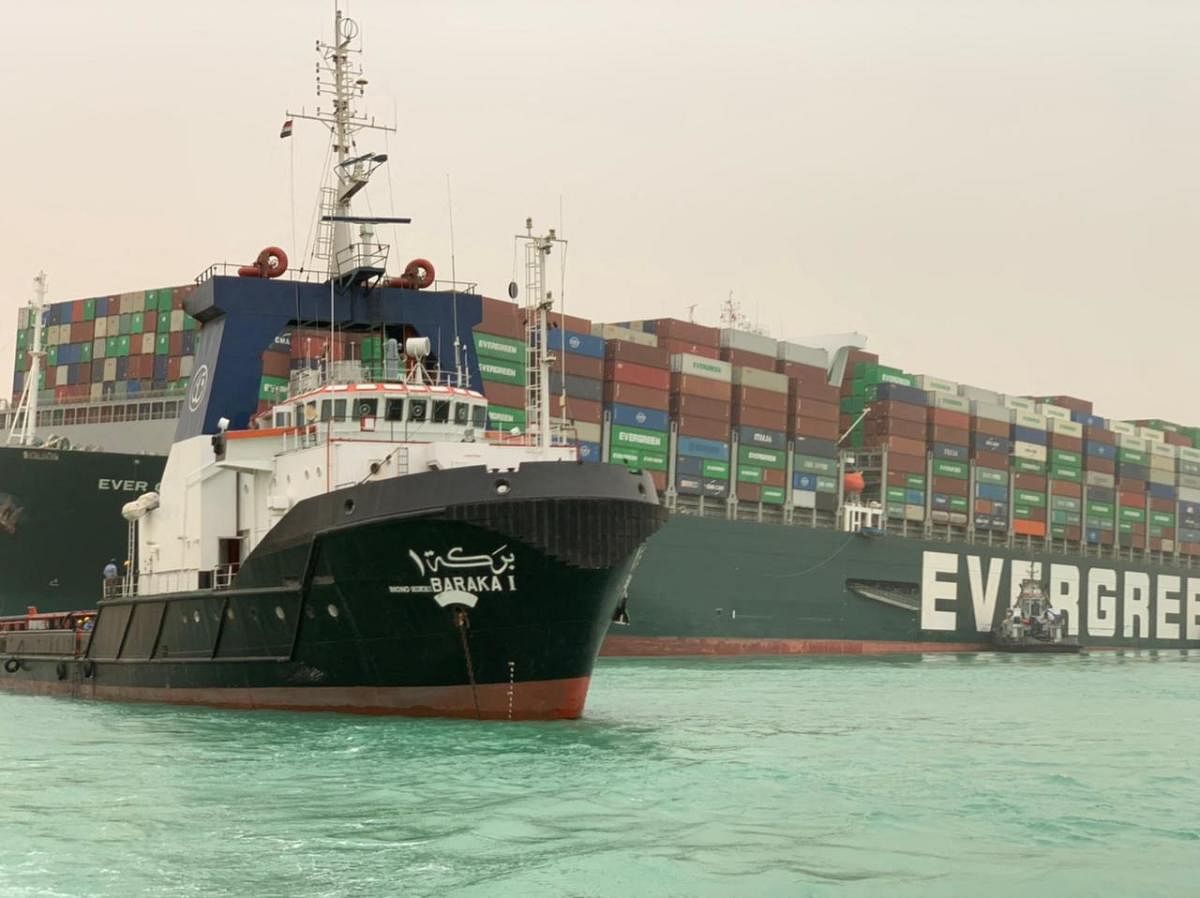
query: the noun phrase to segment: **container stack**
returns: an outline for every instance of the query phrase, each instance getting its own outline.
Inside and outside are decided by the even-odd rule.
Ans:
[[[1138,435],[1136,426],[1123,422],[1111,422],[1110,427],[1116,434],[1116,461],[1115,465],[1117,500],[1117,531],[1121,546],[1142,549],[1147,548],[1147,528],[1146,499],[1148,480],[1148,450],[1146,438]]]
[[[915,522],[925,521],[928,485],[926,479],[929,399],[927,392],[912,386],[885,380],[865,387],[865,399],[872,405],[860,428],[862,432],[862,445],[869,450],[887,450],[886,488],[885,504],[888,517]]]
[[[1178,449],[1177,466],[1177,495],[1176,520],[1179,546],[1179,550],[1190,555],[1200,555],[1200,449],[1184,447]]]
[[[1073,418],[1082,425],[1083,437],[1083,473],[1086,495],[1083,524],[1085,541],[1091,544],[1108,546],[1114,544],[1116,531],[1117,505],[1116,480],[1116,434],[1109,430],[1106,420],[1097,416],[1073,413]]]
[[[827,383],[827,356],[825,351],[780,341],[776,370],[788,378],[787,419],[788,437],[794,441],[792,504],[799,508],[835,509],[837,498],[839,415],[839,387]]]
[[[707,354],[679,353],[671,356],[670,413],[677,425],[676,458],[676,490],[683,495],[701,495],[711,498],[725,498],[729,496],[732,377],[732,366]]]
[[[671,379],[669,355],[655,345],[658,340],[652,335],[629,331],[605,340],[604,405],[610,421],[607,457],[608,461],[651,472],[657,489],[665,490],[669,445],[669,392]],[[627,337],[634,333],[645,338],[635,342]]]
[[[1178,479],[1177,470],[1179,447],[1166,442],[1164,432],[1154,432],[1162,437],[1162,443],[1148,436],[1149,462],[1147,487],[1148,505],[1147,535],[1149,548],[1153,551],[1175,552],[1175,535],[1178,494]]]
[[[1019,536],[1045,537],[1048,533],[1047,482],[1049,443],[1046,417],[1038,412],[1036,403],[1031,399],[1009,396],[1004,403],[1010,408],[1013,486],[1012,496],[1013,518],[1013,534]]]
[[[1037,410],[1046,418],[1048,439],[1047,452],[1048,516],[1048,534],[1053,538],[1081,541],[1084,515],[1083,500],[1084,475],[1083,470],[1083,425],[1071,419],[1072,411],[1064,406],[1041,404]]]
[[[927,441],[931,455],[930,514],[934,522],[966,526],[972,510],[970,487],[971,423],[969,400],[958,395],[958,384],[922,374],[914,379],[917,387],[927,393],[929,406],[926,413]]]
[[[192,288],[188,286],[156,289],[118,295],[75,300],[47,305],[43,313],[45,361],[39,385],[39,399],[47,403],[66,403],[132,397],[144,394],[183,390],[192,371],[198,323],[183,311],[183,299]],[[13,393],[20,394],[29,365],[28,349],[33,345],[33,324],[26,308],[19,311]]]
[[[1010,500],[1010,461],[1011,451],[1010,410],[1003,404],[1004,396],[991,391],[967,385],[960,385],[959,394],[968,401],[970,410],[969,431],[971,459],[975,466],[975,483],[972,507],[975,531],[989,531],[1000,534],[1007,533],[1009,525]]]
[[[482,300],[482,321],[474,330],[475,367],[479,371],[488,405],[488,425],[490,429],[511,432],[514,427],[523,433],[527,427],[525,403],[526,369],[527,362],[523,323],[517,305],[485,297]]]
[[[560,329],[553,332],[550,339],[550,350],[555,359],[551,366],[551,407],[555,416],[564,420],[578,442],[580,459],[587,462],[599,462],[601,458],[601,433],[603,417],[603,384],[605,361],[605,344],[602,338],[591,335],[589,322],[587,329],[579,331]]]
[[[787,459],[788,377],[762,368],[732,365],[732,421],[738,437],[737,480],[736,488],[739,501],[779,505],[786,503],[788,486],[786,482]]]

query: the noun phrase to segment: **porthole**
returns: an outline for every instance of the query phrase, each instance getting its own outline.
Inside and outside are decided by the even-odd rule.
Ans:
[[[284,621],[286,617],[284,610],[281,606],[276,606],[274,610],[275,610],[275,615],[279,621]]]
[[[335,619],[339,617],[340,612],[336,605],[330,603],[327,607],[327,611],[330,617]]]
[[[351,498],[347,498],[344,503],[344,512],[347,516],[352,514],[355,510],[355,501]]]
[[[495,491],[500,495],[506,495],[511,491],[511,486],[508,480],[501,478],[496,481],[495,486]]]
[[[198,609],[193,611],[193,621],[198,624],[200,623],[201,619],[201,614]]]

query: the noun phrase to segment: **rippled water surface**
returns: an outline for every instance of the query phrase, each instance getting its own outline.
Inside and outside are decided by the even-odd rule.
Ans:
[[[1172,653],[1074,657],[933,656],[883,660],[790,658],[766,661],[601,661],[584,721],[556,724],[494,724],[197,710],[93,703],[0,694],[0,896],[689,896],[1189,896],[1200,894],[1200,657]]]

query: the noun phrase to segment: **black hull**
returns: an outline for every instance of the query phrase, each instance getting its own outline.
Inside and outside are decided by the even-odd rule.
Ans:
[[[663,515],[643,481],[616,467],[534,463],[504,476],[509,491],[496,494],[496,475],[477,469],[434,472],[342,490],[297,505],[249,557],[233,589],[140,597],[104,602],[85,656],[73,658],[15,654],[18,669],[0,673],[0,688],[92,698],[248,707],[517,719],[578,717],[582,712],[592,668],[639,546],[660,525]]]

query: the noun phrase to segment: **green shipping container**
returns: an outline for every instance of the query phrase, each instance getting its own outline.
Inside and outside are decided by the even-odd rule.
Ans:
[[[886,492],[886,498],[889,503],[897,503],[902,505],[904,503],[906,496],[906,492],[903,488],[889,487]]]
[[[259,397],[260,401],[279,402],[287,398],[289,379],[279,377],[263,376],[260,382],[260,392]]]
[[[1162,527],[1174,527],[1175,523],[1175,515],[1171,513],[1161,512],[1151,512],[1150,523]]]
[[[780,505],[784,504],[785,498],[785,492],[782,488],[767,486],[760,491],[760,501],[765,504],[773,504]]]
[[[837,474],[837,461],[833,459],[803,455],[796,453],[794,457],[794,467],[796,471],[824,474]]]
[[[1047,467],[1045,463],[1027,459],[1023,459],[1014,457],[1012,460],[1012,470],[1021,473],[1033,473],[1041,476],[1045,476],[1047,472]]]
[[[46,351],[46,363],[50,366],[57,366],[58,362],[58,346],[50,346]]]
[[[526,413],[524,409],[520,409],[494,405],[489,405],[488,410],[489,425],[493,429],[508,432],[515,426],[523,433],[526,428]]]
[[[932,462],[932,471],[934,476],[940,476],[963,480],[968,480],[968,465],[964,463],[943,460],[937,459]]]
[[[737,480],[741,482],[757,484],[762,482],[762,468],[752,465],[739,465],[737,476]]]
[[[966,512],[969,508],[968,498],[956,496],[951,496],[949,499],[949,510],[955,512]]]
[[[981,467],[976,467],[976,479],[978,483],[982,483],[998,485],[1007,485],[1009,481],[1009,476],[1008,472],[999,470]]]
[[[1045,507],[1046,503],[1046,496],[1040,493],[1023,490],[1016,490],[1014,494],[1014,504],[1021,504],[1032,507]]]
[[[1144,522],[1146,519],[1145,509],[1122,506],[1120,509],[1119,519],[1124,522]]]
[[[836,478],[824,476],[817,476],[815,486],[816,492],[825,493],[837,493],[837,482]]]
[[[702,464],[702,476],[706,478],[724,480],[728,480],[730,470],[728,462],[717,461],[713,460],[704,460]]]
[[[1114,506],[1107,503],[1095,502],[1089,501],[1086,507],[1087,515],[1102,519],[1112,519],[1114,512]]]
[[[166,334],[170,329],[170,310],[160,311],[157,317],[157,324],[156,331],[161,334]]]
[[[479,357],[476,361],[482,380],[510,385],[525,386],[525,370],[522,366],[506,361],[483,357]]]
[[[786,469],[786,457],[785,452],[761,447],[740,445],[738,452],[738,459],[739,465],[746,464],[776,469]]]
[[[640,464],[639,453],[635,450],[615,448],[610,452],[609,461],[616,464],[623,464],[631,468],[639,468]]]
[[[145,312],[135,312],[130,317],[130,334],[141,334],[144,329],[144,324]]]
[[[1144,452],[1122,448],[1118,448],[1118,457],[1119,461],[1132,464],[1143,465],[1148,464],[1148,455]]]
[[[96,305],[96,298],[92,298],[84,301],[84,310],[83,319],[86,321],[91,321],[95,319]]]
[[[620,448],[630,449],[640,452],[666,453],[668,442],[668,434],[664,432],[617,425],[613,425],[610,432],[610,445],[613,449]]]
[[[196,319],[185,313],[183,321],[183,329],[185,332],[197,330],[199,326],[199,323]]]
[[[118,357],[127,357],[130,353],[131,341],[129,335],[124,335],[117,338],[117,345],[118,349],[117,353]]]
[[[1080,469],[1068,467],[1055,466],[1050,468],[1049,475],[1051,479],[1066,482],[1078,484],[1082,482],[1082,473]]]
[[[908,474],[905,478],[905,484],[908,489],[924,490],[926,483],[926,479],[924,475],[914,474]]]
[[[1051,500],[1051,508],[1076,512],[1081,511],[1081,504],[1080,500],[1070,497],[1062,496],[1053,496]]]
[[[473,336],[474,340],[476,355],[481,358],[498,359],[524,367],[526,358],[526,346],[524,342],[514,339],[475,332]]]
[[[1079,454],[1065,450],[1054,449],[1051,454],[1050,465],[1079,468],[1082,464],[1082,458]]]
[[[157,334],[155,345],[155,354],[169,354],[170,346],[169,334],[164,332]]]
[[[92,361],[93,351],[93,343],[89,341],[82,344],[80,350],[80,361],[84,363],[89,363]]]

